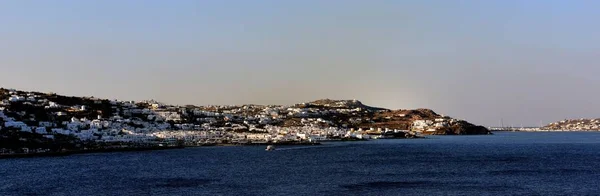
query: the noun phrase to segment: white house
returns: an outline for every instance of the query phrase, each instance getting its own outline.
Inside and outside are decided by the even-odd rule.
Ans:
[[[270,135],[266,134],[249,134],[245,135],[246,137],[246,139],[251,140],[265,140],[265,141],[270,139],[271,137]]]

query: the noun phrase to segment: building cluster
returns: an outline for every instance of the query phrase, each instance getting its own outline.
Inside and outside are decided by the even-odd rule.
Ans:
[[[417,133],[432,133],[440,131],[444,131],[447,130],[450,125],[453,124],[457,123],[459,120],[446,117],[444,118],[437,118],[433,120],[415,120],[412,125],[411,130]]]
[[[547,130],[543,130],[539,128],[541,127],[489,127],[488,129],[492,131],[511,131],[515,132],[517,131],[528,132],[545,131],[549,131]]]
[[[564,120],[557,122],[552,123],[546,126],[541,128],[542,131],[554,130],[569,131],[600,131],[600,119],[573,119],[571,120]]]
[[[57,135],[71,135],[82,141],[101,142],[131,142],[140,143],[161,140],[178,140],[190,145],[229,143],[305,142],[314,142],[346,138],[369,139],[380,137],[388,133],[408,133],[408,130],[393,130],[382,127],[363,129],[355,126],[359,124],[372,121],[368,115],[376,111],[355,100],[341,101],[328,100],[324,103],[305,103],[288,106],[266,105],[192,106],[175,106],[165,104],[152,100],[138,102],[100,99],[89,97],[69,97],[48,93],[25,92],[9,89],[0,89],[0,134],[15,132],[23,132],[41,135],[51,140]],[[428,131],[430,126],[443,126],[447,119],[436,121],[415,121],[415,129]]]
[[[301,127],[284,127],[267,125],[259,131],[256,129],[250,132],[246,132],[226,131],[222,129],[206,130],[168,130],[155,132],[153,135],[160,138],[173,138],[184,141],[189,144],[194,145],[229,143],[237,144],[258,143],[263,143],[298,142],[302,141],[307,142],[315,142],[345,137],[347,130],[331,127],[326,128],[309,126]]]

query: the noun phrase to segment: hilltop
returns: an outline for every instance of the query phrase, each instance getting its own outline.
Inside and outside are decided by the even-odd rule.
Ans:
[[[26,146],[44,149],[58,148],[55,144],[61,142],[70,147],[75,142],[127,142],[144,143],[174,139],[192,144],[217,143],[304,141],[318,141],[339,138],[353,138],[364,139],[391,136],[404,138],[419,135],[441,134],[445,135],[456,134],[490,134],[489,130],[481,126],[477,126],[462,120],[440,115],[429,109],[403,110],[393,110],[368,106],[357,100],[339,100],[323,99],[289,106],[273,105],[228,105],[198,106],[190,105],[180,106],[170,105],[151,100],[137,102],[103,99],[92,97],[79,97],[59,95],[52,93],[30,92],[1,88],[0,93],[0,149],[11,148],[18,144],[28,144]]]
[[[307,103],[297,104],[297,106],[304,107],[310,107],[334,109],[334,108],[343,109],[354,109],[359,108],[363,110],[374,112],[379,111],[387,110],[389,109],[379,108],[373,107],[365,105],[361,102],[357,100],[339,100],[323,99],[319,99],[321,100],[317,100]]]

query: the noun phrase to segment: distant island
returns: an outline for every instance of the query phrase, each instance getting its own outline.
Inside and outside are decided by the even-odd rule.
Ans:
[[[92,97],[76,97],[59,95],[52,93],[30,92],[0,88],[0,155],[69,152],[81,152],[169,148],[183,146],[284,144],[315,144],[322,141],[343,140],[360,140],[394,138],[413,138],[422,135],[456,135],[487,134],[491,133],[487,128],[449,117],[440,115],[429,109],[403,110],[393,110],[367,106],[356,100],[335,100],[325,99],[288,106],[274,105],[223,105],[201,106],[188,105],[182,106],[169,105],[153,100],[135,102],[103,99]]]
[[[585,119],[581,118],[583,119],[576,119],[564,120],[557,122],[551,123],[541,128],[541,130],[551,130],[572,131],[600,131],[600,118],[598,119]]]
[[[550,132],[548,131],[557,132],[580,131],[600,131],[600,118],[594,119],[588,119],[582,118],[580,119],[567,119],[560,121],[551,123],[545,126],[541,127],[490,127],[489,129],[493,131],[514,131],[535,132]]]

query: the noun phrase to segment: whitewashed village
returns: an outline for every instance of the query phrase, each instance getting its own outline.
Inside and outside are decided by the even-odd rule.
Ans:
[[[24,92],[12,89],[0,89],[0,154],[21,153],[34,153],[74,149],[154,147],[173,146],[240,145],[275,144],[317,144],[324,141],[359,140],[394,138],[413,138],[421,135],[438,134],[488,134],[489,130],[480,126],[476,126],[464,121],[437,114],[428,109],[410,110],[391,110],[366,106],[356,100],[331,100],[327,99],[287,106],[272,105],[184,106],[169,105],[153,100],[135,102],[103,99],[91,97],[71,97],[58,95],[54,93]]]
[[[489,129],[493,131],[508,131],[531,132],[583,132],[600,131],[600,118],[592,119],[581,118],[579,119],[567,119],[551,123],[547,125],[540,127],[490,127]]]
[[[540,131],[600,131],[600,119],[586,119],[582,118],[580,119],[568,119],[556,122],[551,123],[541,128]]]

